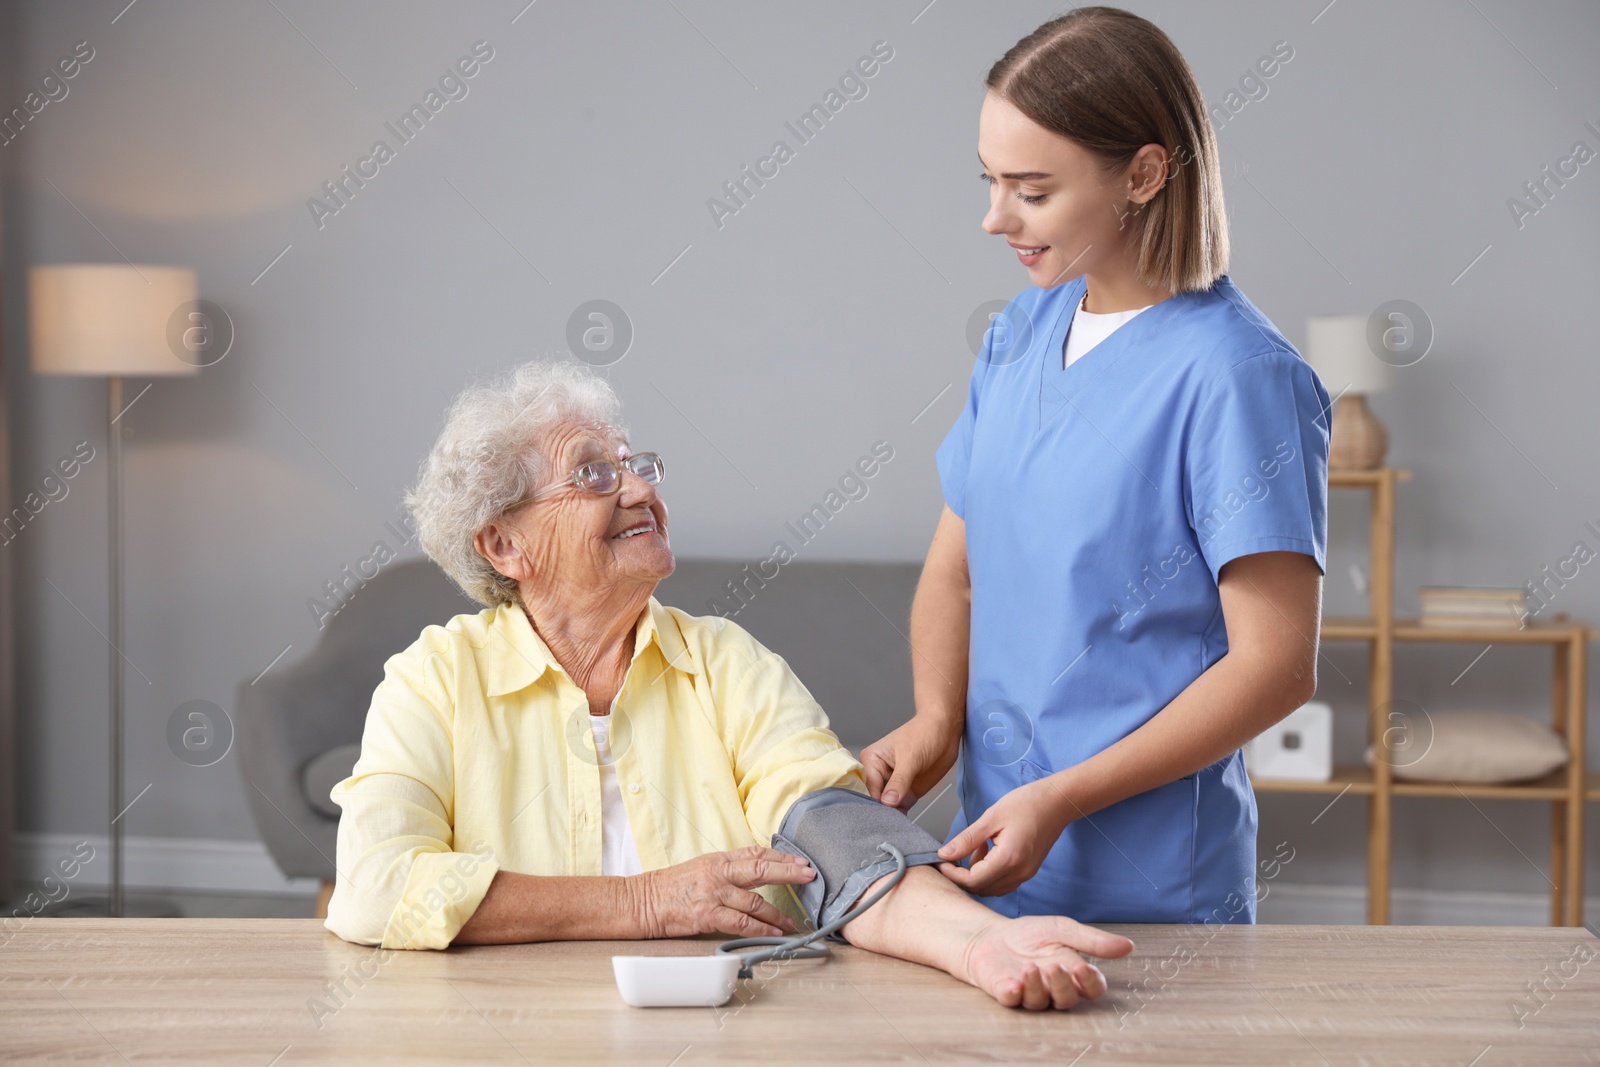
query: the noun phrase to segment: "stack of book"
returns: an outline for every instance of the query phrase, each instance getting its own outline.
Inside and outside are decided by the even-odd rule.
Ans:
[[[1432,586],[1419,589],[1419,623],[1424,626],[1446,628],[1473,628],[1510,626],[1522,629],[1529,611],[1527,593],[1523,588],[1459,586]]]

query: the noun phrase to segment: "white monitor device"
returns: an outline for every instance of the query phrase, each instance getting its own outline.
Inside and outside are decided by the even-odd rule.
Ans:
[[[1311,702],[1302,706],[1249,742],[1245,750],[1246,766],[1252,777],[1312,781],[1329,781],[1332,777],[1332,707],[1326,703]]]

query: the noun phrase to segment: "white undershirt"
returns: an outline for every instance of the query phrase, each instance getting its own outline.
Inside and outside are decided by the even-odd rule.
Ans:
[[[602,875],[635,875],[643,872],[623,801],[615,765],[610,746],[612,715],[599,716],[591,714],[589,718],[601,777],[602,821]],[[616,703],[614,698],[610,710],[614,715]],[[638,790],[635,782],[631,788]]]
[[[1131,310],[1108,313],[1090,313],[1083,308],[1087,293],[1077,307],[1070,325],[1064,348],[1064,367],[1069,366],[1097,345],[1118,328],[1152,305]]]

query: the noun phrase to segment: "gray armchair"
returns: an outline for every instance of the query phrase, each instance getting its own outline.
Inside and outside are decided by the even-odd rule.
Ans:
[[[344,609],[330,618],[311,654],[272,669],[256,683],[240,682],[235,703],[236,742],[245,789],[259,834],[285,876],[317,878],[325,883],[322,906],[336,874],[334,864],[339,809],[329,800],[329,789],[349,774],[359,753],[365,717],[387,659],[411,644],[428,624],[442,624],[455,615],[479,610],[432,562],[424,560],[390,564],[357,591]]]

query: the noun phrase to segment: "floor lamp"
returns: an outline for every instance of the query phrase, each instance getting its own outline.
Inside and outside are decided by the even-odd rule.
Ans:
[[[178,357],[169,341],[169,323],[182,308],[197,301],[197,279],[193,269],[144,265],[70,264],[31,267],[28,277],[32,368],[36,374],[102,377],[107,378],[108,486],[110,721],[110,875],[106,910],[111,917],[126,914],[122,882],[123,747],[122,528],[122,454],[123,378],[197,374],[199,367]]]

